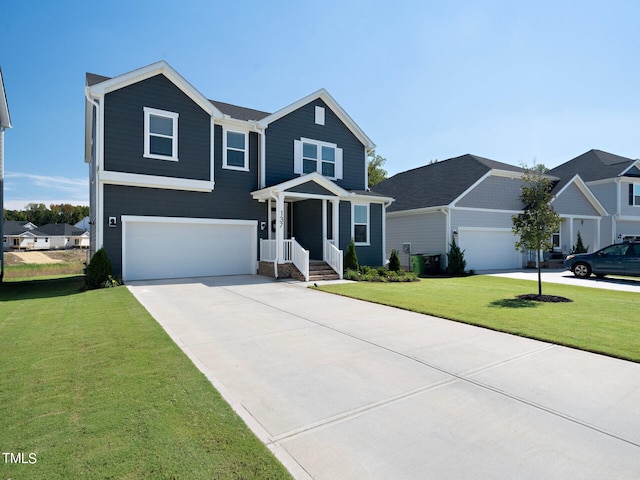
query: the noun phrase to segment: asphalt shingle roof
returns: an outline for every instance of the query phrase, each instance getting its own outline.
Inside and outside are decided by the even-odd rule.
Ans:
[[[51,236],[72,236],[81,235],[86,231],[84,230],[65,223],[62,224],[49,224],[42,226],[37,229],[39,233],[44,234]]]
[[[560,191],[577,173],[584,182],[588,182],[617,177],[632,164],[634,160],[599,150],[593,149],[581,155],[550,170],[549,174],[561,179],[554,187],[554,192]]]
[[[522,168],[469,154],[438,162],[400,173],[372,187],[373,192],[397,199],[388,209],[389,212],[448,205],[484,175],[492,169],[522,172]]]

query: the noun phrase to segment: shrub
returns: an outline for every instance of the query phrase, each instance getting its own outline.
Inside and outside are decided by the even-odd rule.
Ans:
[[[104,248],[100,248],[93,256],[90,262],[87,266],[87,285],[91,288],[98,288],[102,286],[102,284],[108,280],[112,273],[112,266]]]
[[[401,265],[398,253],[395,249],[393,249],[390,256],[389,263],[389,270],[392,271],[397,272],[401,270]]]
[[[359,270],[359,267],[357,255],[355,247],[354,241],[352,238],[345,254],[344,263],[344,267],[346,271],[346,269]]]
[[[577,242],[575,246],[573,246],[572,251],[569,253],[574,254],[587,253],[589,248],[589,246],[585,247],[583,243],[583,240],[580,231],[578,231],[577,236]]]
[[[117,287],[124,284],[120,278],[114,277],[112,275],[108,275],[107,279],[103,282],[100,284],[101,288],[112,288]]]
[[[347,269],[343,277],[344,279],[354,281],[381,282],[411,282],[419,280],[416,274],[412,272],[408,272],[401,270],[397,272],[390,271],[383,267],[373,268],[367,266],[363,266],[358,270]]]
[[[459,246],[456,243],[455,238],[453,238],[451,243],[449,252],[447,255],[448,260],[447,271],[450,275],[460,276],[465,274],[466,262],[464,258],[464,251],[460,250]]]

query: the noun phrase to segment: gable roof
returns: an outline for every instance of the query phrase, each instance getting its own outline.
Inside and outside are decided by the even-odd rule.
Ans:
[[[364,146],[367,150],[371,150],[375,148],[375,144],[326,90],[323,88],[295,102],[260,120],[259,124],[265,128],[271,123],[279,119],[317,99],[321,99],[349,129]]]
[[[223,118],[222,112],[214,105],[165,61],[161,61],[112,78],[100,76],[95,74],[87,73],[86,78],[87,87],[92,95],[100,96],[119,89],[161,74],[165,76],[197,104],[215,118]]]
[[[599,150],[593,149],[550,170],[550,174],[561,179],[554,187],[553,194],[559,191],[577,175],[586,183],[594,181],[618,177],[630,167],[635,161],[629,158],[623,157]]]
[[[591,191],[579,175],[576,175],[567,181],[562,180],[563,185],[562,188],[557,188],[557,183],[552,190],[553,196],[551,203],[554,203],[573,183],[577,187],[594,209],[602,216],[609,215],[606,210]]]
[[[15,236],[20,235],[26,232],[31,232],[36,231],[37,227],[30,222],[26,221],[4,221],[3,230],[3,236]]]
[[[209,101],[226,116],[227,114],[230,118],[246,121],[257,121],[267,117],[270,113],[231,104],[213,100]]]
[[[62,224],[49,224],[41,226],[37,229],[39,233],[45,234],[51,236],[76,236],[83,235],[87,231],[65,223]]]
[[[449,205],[475,183],[492,170],[519,173],[523,172],[522,168],[469,154],[434,163],[397,174],[379,184],[372,187],[373,192],[395,198],[395,202],[388,208],[388,212],[443,206]]]
[[[1,67],[0,70],[0,128],[12,128],[10,116],[8,106],[2,73]]]

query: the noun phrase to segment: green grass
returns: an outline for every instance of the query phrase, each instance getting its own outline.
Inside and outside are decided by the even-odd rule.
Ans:
[[[0,434],[2,452],[36,454],[36,464],[7,464],[0,456],[0,478],[25,479],[137,479],[290,478],[286,470],[254,435],[162,329],[125,288],[84,291],[84,277],[8,282],[0,287]]]
[[[480,326],[500,331],[568,346],[625,359],[640,362],[640,294],[547,283],[543,285],[543,294],[562,296],[571,299],[573,303],[544,303],[521,300],[515,297],[520,294],[537,293],[537,282],[485,276],[472,276],[461,278],[441,278],[423,279],[419,282],[395,284],[361,283],[327,285],[320,288],[326,291]]]
[[[84,264],[77,262],[66,262],[62,263],[38,264],[5,265],[5,279],[27,278],[31,278],[43,276],[66,275],[78,275],[83,273],[84,268]]]

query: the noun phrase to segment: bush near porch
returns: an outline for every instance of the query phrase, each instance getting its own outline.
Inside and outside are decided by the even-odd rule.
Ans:
[[[360,266],[358,270],[348,269],[346,271],[343,278],[347,280],[370,282],[413,282],[419,280],[415,273],[402,270],[396,271],[390,270],[385,267],[380,267],[374,268],[366,266]]]

